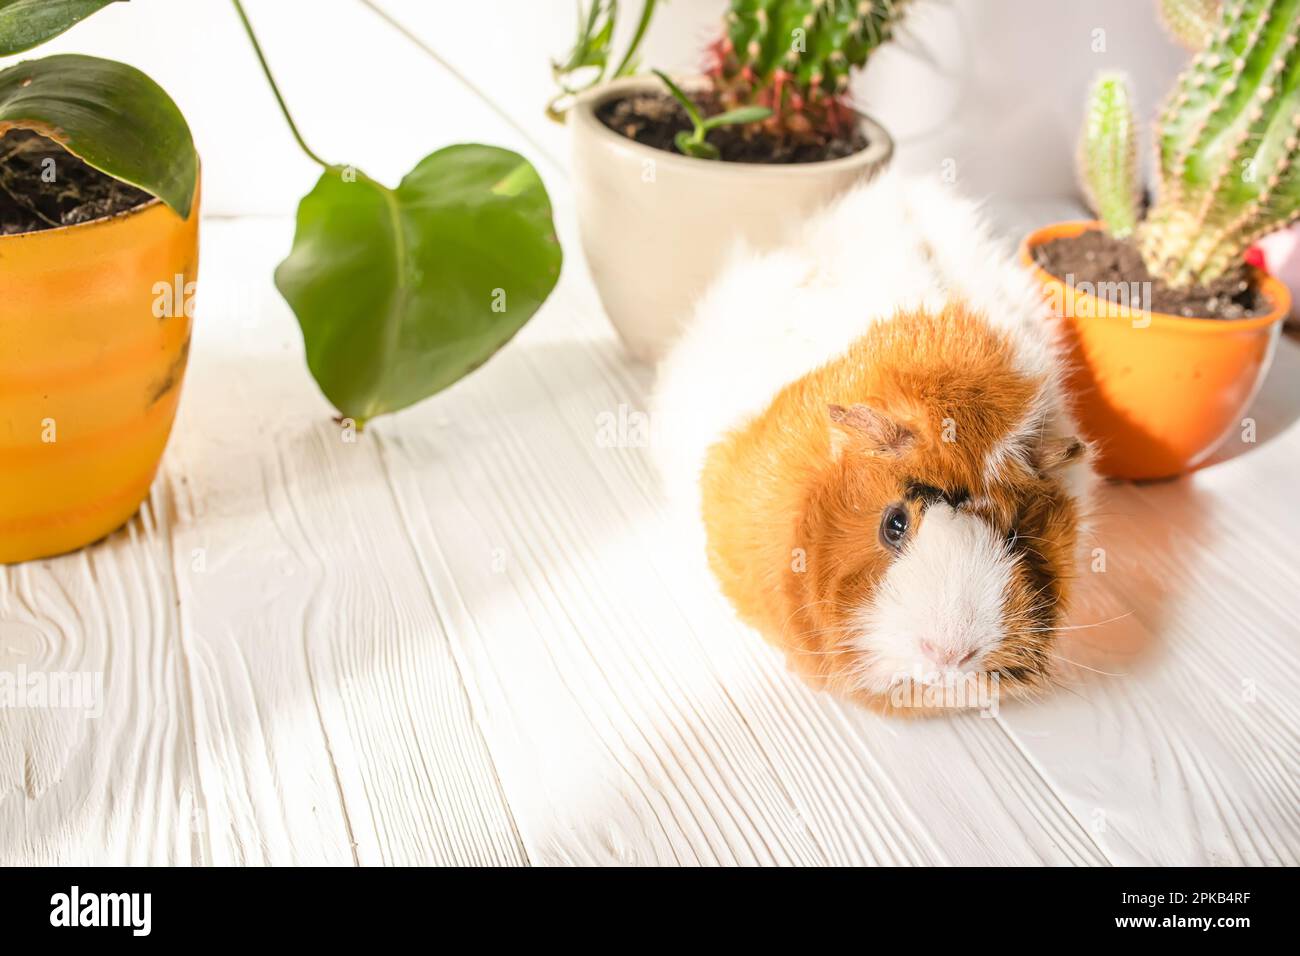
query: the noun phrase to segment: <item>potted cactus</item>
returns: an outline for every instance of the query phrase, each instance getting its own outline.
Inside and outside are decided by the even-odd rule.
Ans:
[[[1022,259],[1034,269],[1062,323],[1073,356],[1071,382],[1083,431],[1098,445],[1100,469],[1109,476],[1132,479],[1167,478],[1198,466],[1237,428],[1265,373],[1291,298],[1283,285],[1263,272],[1253,243],[1300,218],[1300,0],[1236,0],[1219,11],[1202,47],[1178,79],[1155,129],[1158,180],[1154,202],[1145,211],[1136,160],[1138,131],[1128,86],[1120,75],[1100,76],[1091,92],[1080,152],[1080,178],[1099,221],[1058,223],[1030,234],[1022,248]]]
[[[775,247],[806,213],[883,168],[892,155],[893,141],[880,125],[853,109],[848,99],[849,78],[895,31],[911,0],[732,0],[720,36],[709,47],[705,74],[666,82],[659,76],[628,76],[626,55],[611,80],[581,93],[571,111],[578,211],[583,248],[603,305],[630,353],[652,361],[665,351],[694,300],[715,275],[739,239],[757,250]],[[592,61],[592,42],[584,44],[585,54],[570,62]],[[636,37],[644,34],[645,16],[641,16]]]
[[[101,537],[126,521],[147,494],[173,422],[188,356],[198,255],[199,163],[188,125],[171,98],[147,76],[129,65],[67,53],[0,66],[0,564],[66,552]],[[110,0],[64,3],[0,0],[0,58],[30,50],[108,4]]]

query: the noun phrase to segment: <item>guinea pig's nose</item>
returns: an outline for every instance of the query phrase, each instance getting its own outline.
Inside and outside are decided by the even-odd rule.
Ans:
[[[942,665],[950,664],[951,652],[938,649],[932,642],[927,639],[920,640],[920,647],[925,656],[934,663]]]
[[[927,639],[921,639],[920,647],[925,656],[933,663],[941,667],[960,667],[970,662],[976,655],[976,650],[965,653],[956,649],[939,649]]]

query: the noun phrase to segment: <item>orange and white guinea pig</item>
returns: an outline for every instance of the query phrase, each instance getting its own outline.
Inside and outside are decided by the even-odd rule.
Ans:
[[[788,247],[766,255],[739,254],[701,300],[660,370],[654,406],[656,456],[670,493],[702,518],[709,563],[740,616],[786,653],[791,665],[814,683],[888,711],[901,683],[922,687],[979,674],[996,675],[999,692],[1021,696],[1047,685],[1053,650],[1077,562],[1093,473],[1063,395],[1056,329],[1032,280],[989,235],[974,206],[938,184],[888,174],[848,194],[814,218]]]

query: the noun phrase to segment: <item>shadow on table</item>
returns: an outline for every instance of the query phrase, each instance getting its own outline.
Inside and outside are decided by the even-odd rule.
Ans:
[[[1292,338],[1284,336],[1277,345],[1271,367],[1259,392],[1251,405],[1245,417],[1255,423],[1254,442],[1243,441],[1243,429],[1237,428],[1202,467],[1209,467],[1254,451],[1286,431],[1300,419],[1300,350]]]
[[[1300,418],[1300,349],[1287,337],[1278,344],[1272,367],[1246,416],[1255,422],[1254,442],[1246,442],[1238,429],[1198,472],[1170,480],[1138,483],[1108,482],[1100,490],[1093,541],[1088,547],[1069,626],[1079,629],[1062,632],[1061,654],[1077,662],[1079,672],[1087,679],[1103,680],[1156,662],[1163,643],[1162,623],[1169,607],[1185,597],[1178,584],[1189,579],[1184,566],[1206,547],[1199,533],[1217,503],[1213,494],[1198,486],[1198,475],[1213,466],[1245,456],[1287,432]]]
[[[1206,518],[1213,499],[1197,487],[1193,476],[1153,483],[1105,482],[1098,491],[1092,530],[1084,551],[1071,610],[1056,651],[1072,682],[1083,683],[1126,678],[1157,664],[1165,645],[1164,623],[1171,608],[1184,597],[1180,583],[1187,576],[1176,571],[1200,546],[1197,533]]]

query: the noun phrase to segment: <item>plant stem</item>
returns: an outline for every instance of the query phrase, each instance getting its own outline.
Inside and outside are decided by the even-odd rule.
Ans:
[[[331,168],[332,164],[325,161],[306,144],[292,116],[272,74],[260,44],[240,0],[232,1],[260,64],[261,68],[291,132],[303,152],[317,164],[325,168]]]
[[[371,0],[358,0],[361,4],[369,9],[392,28],[416,46],[506,124],[510,127],[540,155],[545,157],[555,165],[560,165],[542,144],[534,137],[514,118],[488,96],[463,73],[457,69],[428,44]]]
[[[656,0],[645,0],[634,35],[622,59],[614,73],[614,77],[618,78],[628,74],[635,55],[648,29],[653,17]]]

